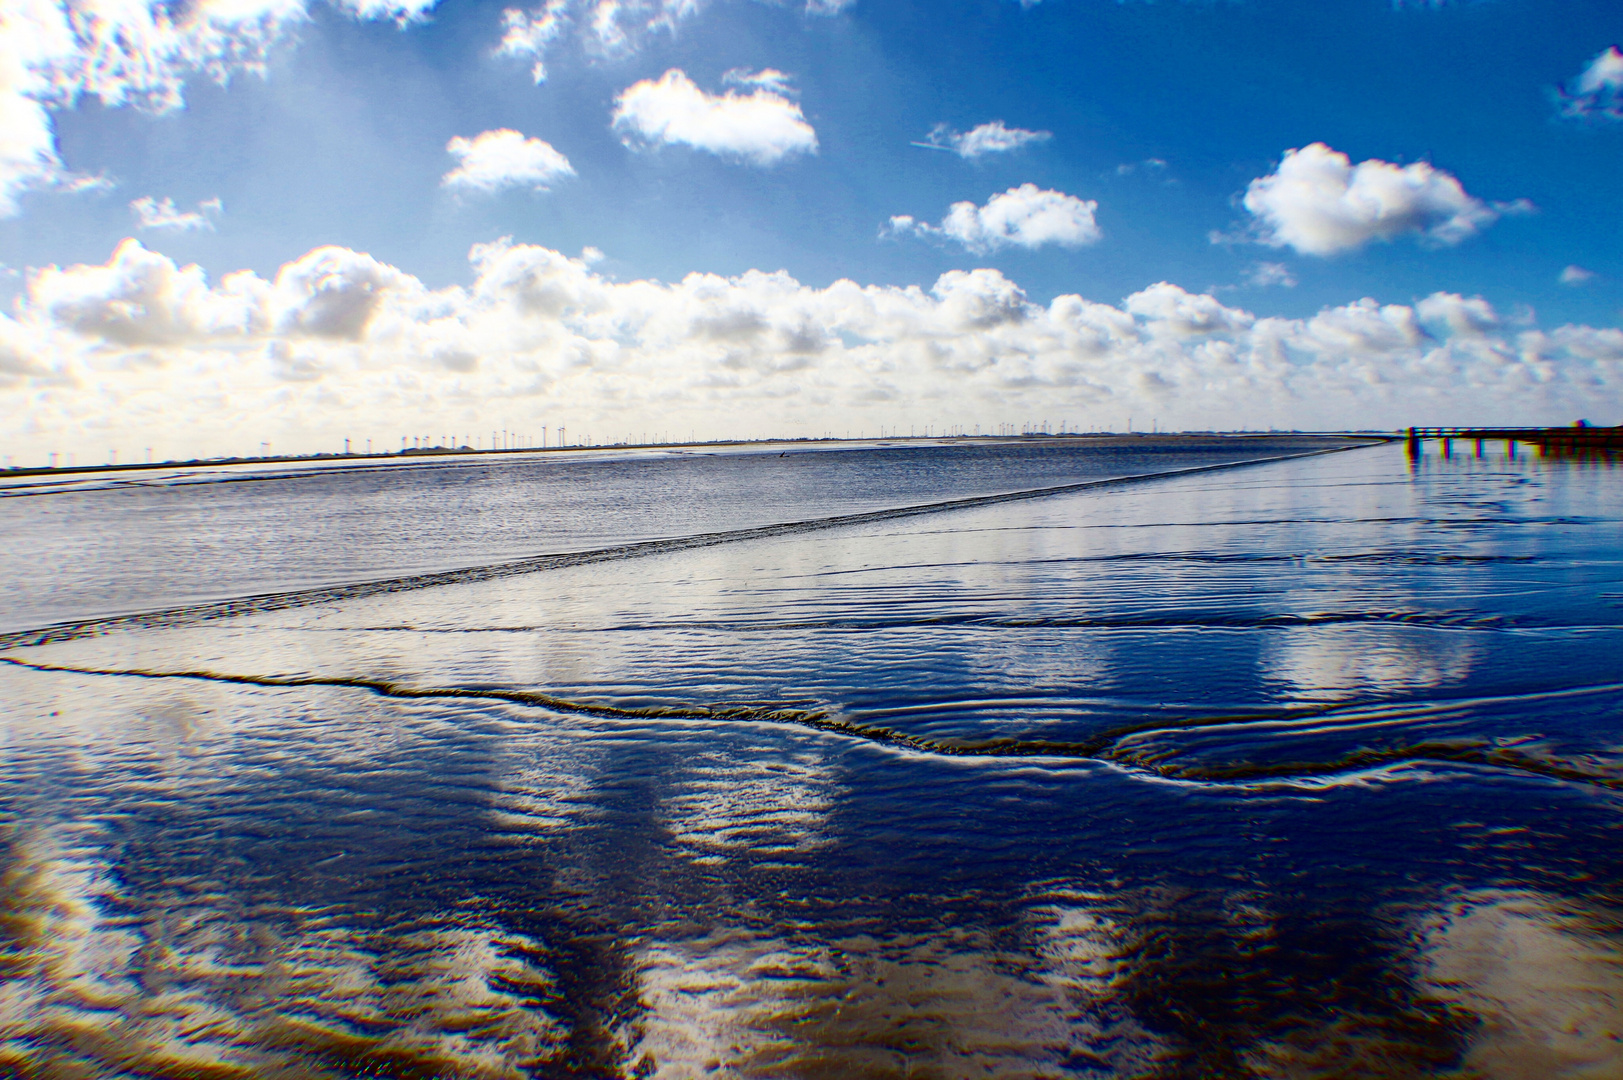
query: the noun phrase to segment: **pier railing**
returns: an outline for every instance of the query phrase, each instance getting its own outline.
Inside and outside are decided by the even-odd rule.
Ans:
[[[1410,427],[1404,435],[1410,457],[1419,457],[1425,440],[1440,440],[1444,455],[1449,456],[1453,441],[1472,442],[1479,457],[1485,441],[1504,441],[1512,456],[1518,443],[1534,446],[1540,456],[1567,458],[1613,458],[1623,455],[1623,427],[1603,427],[1580,424],[1567,427]]]

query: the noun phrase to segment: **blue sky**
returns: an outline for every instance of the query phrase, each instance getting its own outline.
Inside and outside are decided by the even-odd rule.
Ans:
[[[1514,0],[1393,6],[1388,0],[829,2],[551,0],[554,32],[543,48],[501,50],[505,32],[545,18],[548,0],[525,4],[414,0],[213,0],[181,10],[63,0],[20,0],[0,28],[15,63],[0,73],[0,252],[11,309],[0,329],[0,443],[21,462],[72,445],[221,454],[264,439],[288,450],[329,448],[336,439],[572,423],[602,439],[663,421],[717,436],[1046,421],[1110,428],[1150,409],[1175,426],[1383,426],[1411,422],[1623,420],[1622,58],[1623,6]],[[997,121],[1022,145],[965,155],[951,141]],[[553,278],[569,300],[539,302],[496,263]],[[142,13],[113,47],[96,34],[118,10]],[[469,248],[506,239],[505,254],[472,266]]]

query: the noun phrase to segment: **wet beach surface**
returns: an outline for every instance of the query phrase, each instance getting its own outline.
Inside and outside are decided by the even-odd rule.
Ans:
[[[1290,436],[1095,436],[1072,439],[907,441],[842,444],[799,442],[763,445],[554,451],[514,454],[144,469],[125,472],[0,475],[0,580],[8,585],[0,632],[33,628],[46,623],[468,567],[481,567],[525,557],[807,520],[1308,451],[1349,442]]]
[[[1623,849],[1618,842],[1623,681],[1623,473],[1605,465],[1486,454],[1409,463],[1395,444],[1172,477],[547,565],[514,573],[8,638],[1,666],[0,1064],[20,1076],[395,1077],[1610,1077],[1623,1074]],[[1234,461],[1222,448],[1132,454],[1011,448],[970,460],[943,448],[693,461],[612,461],[591,480],[515,463],[513,475],[413,471],[407,496],[376,473],[191,489],[99,490],[2,501],[13,537],[121,514],[157,524],[91,573],[61,572],[70,604],[47,615],[47,571],[4,614],[9,630],[239,596],[798,521]],[[160,556],[182,522],[207,520],[254,557],[192,564],[213,578],[192,585]],[[367,483],[371,525],[327,566],[298,570],[275,551],[311,552]],[[510,523],[461,536],[436,555],[423,526],[473,504]],[[624,495],[644,466],[658,470],[645,498]]]

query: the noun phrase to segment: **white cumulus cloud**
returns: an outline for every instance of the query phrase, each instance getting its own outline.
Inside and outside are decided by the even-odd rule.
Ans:
[[[1569,118],[1598,121],[1623,121],[1623,52],[1614,45],[1599,53],[1574,80],[1557,91],[1561,114]]]
[[[986,252],[1010,246],[1035,248],[1050,244],[1076,248],[1097,242],[1103,236],[1095,218],[1098,202],[1085,200],[1054,190],[1042,190],[1030,182],[992,196],[983,207],[969,201],[955,202],[939,226],[921,222],[909,215],[892,216],[883,232],[895,235],[911,234],[942,238],[958,242],[971,251]]]
[[[955,132],[946,124],[937,125],[924,140],[913,144],[925,148],[950,150],[963,158],[973,160],[989,154],[1009,152],[1033,143],[1045,142],[1053,137],[1050,132],[1006,127],[1001,119],[976,126],[967,132]]]
[[[639,81],[617,95],[612,125],[628,145],[683,145],[763,166],[773,165],[792,155],[816,152],[818,145],[814,129],[807,122],[800,107],[781,92],[786,77],[771,69],[755,74],[733,73],[734,82],[754,80],[755,90],[744,95],[731,90],[716,96],[701,89],[680,69],[671,69],[658,79]]]
[[[1210,294],[1193,294],[1169,282],[1160,282],[1128,297],[1123,305],[1126,311],[1143,319],[1152,333],[1184,337],[1247,329],[1255,323],[1255,317],[1246,310],[1227,307]]]
[[[458,166],[442,176],[442,185],[453,190],[493,192],[512,187],[528,187],[538,191],[547,191],[557,180],[575,175],[575,171],[566,157],[547,142],[538,138],[527,138],[520,132],[510,129],[499,129],[484,132],[472,138],[457,136],[448,141],[447,151],[458,160]]]
[[[106,107],[131,106],[159,114],[182,108],[185,80],[200,74],[223,84],[239,72],[263,73],[270,50],[310,17],[311,0],[203,0],[186,4],[152,0],[5,0],[0,3],[0,218],[19,213],[19,196],[31,189],[81,190],[107,186],[104,180],[76,175],[59,157],[50,110],[74,107],[81,99],[96,98]],[[331,0],[332,6],[358,19],[390,19],[402,24],[423,16],[436,0]]]
[[[1446,328],[1447,333],[1464,338],[1480,338],[1500,325],[1500,317],[1491,304],[1480,296],[1468,299],[1458,294],[1443,292],[1437,292],[1415,304],[1415,312],[1422,323]]]
[[[1478,233],[1506,213],[1531,212],[1531,204],[1521,201],[1491,205],[1467,193],[1455,177],[1422,161],[1402,167],[1375,158],[1353,165],[1348,157],[1319,142],[1286,152],[1276,172],[1251,181],[1242,202],[1254,218],[1259,240],[1273,246],[1288,246],[1303,254],[1326,256],[1363,247],[1374,240],[1386,241],[1411,234],[1433,244],[1454,245]]]
[[[182,211],[177,208],[172,198],[166,197],[160,200],[147,196],[132,201],[129,205],[137,220],[137,227],[141,229],[166,229],[180,231],[214,231],[213,218],[223,213],[223,206],[219,197],[199,202],[195,211]]]
[[[245,270],[218,279],[126,239],[106,263],[39,269],[11,314],[0,314],[0,449],[28,462],[94,432],[99,444],[153,445],[164,456],[231,452],[266,440],[288,449],[332,449],[335,434],[398,435],[431,414],[470,431],[541,415],[602,442],[661,424],[719,437],[820,433],[836,413],[855,430],[923,423],[974,425],[1062,415],[1075,427],[1115,426],[1150,409],[1169,427],[1398,427],[1414,423],[1564,423],[1578,415],[1623,420],[1623,329],[1582,326],[1510,326],[1485,299],[1441,292],[1409,305],[1358,299],[1301,319],[1263,316],[1163,281],[1112,304],[1068,293],[1041,305],[996,269],[952,270],[927,287],[864,285],[846,279],[811,288],[781,271],[688,275],[675,283],[607,278],[583,258],[505,240],[473,246],[468,283],[433,290],[412,274],[345,247],[319,247],[265,278]]]
[[[1571,286],[1577,286],[1582,285],[1595,277],[1595,273],[1575,264],[1570,264],[1564,268],[1559,277],[1560,283]]]

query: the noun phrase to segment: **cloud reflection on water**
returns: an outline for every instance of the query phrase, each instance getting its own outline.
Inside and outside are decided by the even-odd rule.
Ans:
[[[1287,686],[1293,698],[1321,701],[1341,701],[1405,695],[1465,684],[1479,651],[1471,640],[1445,631],[1411,631],[1385,626],[1356,625],[1348,626],[1290,628],[1279,631],[1264,643],[1260,663],[1264,676]]]
[[[1497,1080],[1606,1080],[1623,1074],[1623,926],[1615,910],[1587,902],[1524,890],[1477,890],[1458,898],[1441,911],[1426,941],[1426,980],[1430,994],[1479,1018],[1464,1059],[1466,1068]]]
[[[997,928],[972,925],[944,928],[933,934],[844,933],[797,940],[719,932],[709,937],[653,944],[641,957],[641,1050],[661,1077],[731,1076],[817,1078],[860,1077],[1053,1077],[1116,1069],[1135,1072],[1154,1059],[1156,1041],[1109,1006],[1110,988],[1095,978],[1098,927],[1074,912],[1056,912],[1056,920],[1041,927],[1046,950],[1038,955],[1005,939]]]
[[[133,1070],[238,1077],[590,1075],[883,1076],[1424,1077],[1472,1067],[1493,1080],[1616,1072],[1616,924],[1600,892],[1620,879],[1615,851],[1615,610],[1592,600],[1616,565],[1606,491],[1582,488],[1586,525],[1551,478],[1534,516],[1496,475],[1394,474],[1395,450],[1118,492],[570,570],[174,628],[128,631],[22,651],[24,658],[109,667],[386,677],[418,685],[528,689],[623,705],[788,699],[939,739],[940,753],[788,725],[696,715],[586,715],[478,698],[390,699],[352,687],[237,687],[196,679],[94,676],[0,668],[4,720],[0,805],[18,824],[3,857],[1,1017],[9,1066],[70,1076]],[[1391,770],[1379,783],[1341,783],[1348,753],[1450,739],[1587,762],[1584,776],[1513,769],[1510,757]],[[1116,726],[1093,759],[962,757],[948,741],[997,735],[1087,738]],[[1305,778],[1295,787],[1254,782],[1272,764]]]

